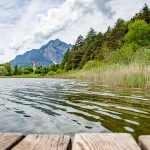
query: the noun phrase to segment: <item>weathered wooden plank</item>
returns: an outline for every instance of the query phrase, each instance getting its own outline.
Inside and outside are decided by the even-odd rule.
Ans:
[[[19,133],[0,133],[0,150],[9,150],[10,149],[20,142],[25,136],[23,134]]]
[[[25,138],[17,145],[12,149],[15,150],[34,150],[32,149],[37,150],[70,150],[71,148],[71,138],[68,136],[59,136],[55,135],[57,136],[49,135],[44,135],[32,134],[34,135],[29,135]]]
[[[73,150],[140,150],[140,148],[133,138],[130,134],[114,133],[83,133],[79,134],[76,134],[75,137],[73,145]]]
[[[139,143],[140,147],[144,150],[150,150],[150,135],[142,135],[144,136],[140,136],[139,139]]]

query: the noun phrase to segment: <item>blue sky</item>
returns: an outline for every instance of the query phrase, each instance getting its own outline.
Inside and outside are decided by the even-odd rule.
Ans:
[[[130,19],[133,15],[141,9],[146,2],[150,7],[150,0],[0,0],[0,63],[9,61],[19,54],[23,54],[24,52],[33,48],[38,48],[50,40],[58,38],[63,41],[69,43],[73,44],[80,33],[85,36],[91,26],[97,31],[104,32],[110,24],[112,27],[118,18],[122,18],[126,20]]]

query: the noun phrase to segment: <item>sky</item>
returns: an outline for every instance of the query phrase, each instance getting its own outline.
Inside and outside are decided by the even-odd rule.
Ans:
[[[13,59],[18,55],[22,54],[27,51],[36,48],[40,48],[44,44],[51,40],[58,39],[70,44],[74,44],[77,38],[80,34],[86,36],[87,32],[89,31],[90,27],[94,28],[98,32],[105,32],[109,26],[113,26],[119,17],[125,20],[128,20],[141,10],[146,2],[150,7],[150,0],[0,0],[0,63],[8,62]]]

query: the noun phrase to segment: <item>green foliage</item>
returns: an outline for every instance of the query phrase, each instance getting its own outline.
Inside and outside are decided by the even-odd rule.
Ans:
[[[90,44],[85,44],[86,50],[83,56],[82,55],[82,59],[79,65],[79,68],[82,68],[86,63],[87,62],[91,60],[97,59],[102,60],[103,58],[100,48],[102,47],[102,45],[104,38],[103,34],[100,32],[98,35],[93,38],[93,42],[89,43]]]
[[[139,63],[148,64],[150,63],[150,48],[141,48],[139,49],[138,50],[134,55],[133,60],[134,61]]]
[[[132,20],[145,20],[145,23],[146,21],[149,25],[150,23],[150,10],[147,5],[146,3],[145,5],[141,11],[137,14],[136,13],[135,18],[134,16]]]
[[[0,66],[0,76],[5,76],[9,75],[9,72],[6,70],[8,69],[3,66]]]
[[[13,75],[18,75],[19,73],[19,69],[17,65],[14,67]]]
[[[116,63],[123,63],[128,64],[133,60],[133,56],[136,51],[138,50],[139,46],[136,44],[132,43],[130,44],[126,44],[120,49],[115,53],[108,58],[108,60]]]
[[[78,51],[72,51],[70,54],[68,61],[68,65],[69,65],[67,69],[70,69],[68,70],[73,69],[71,70],[76,69],[77,69],[81,61],[83,55],[82,52]],[[66,69],[66,66],[65,67]]]
[[[69,62],[66,62],[64,67],[64,71],[72,70],[71,69],[71,68],[69,64]]]
[[[10,63],[6,63],[4,64],[0,64],[0,76],[7,76],[14,75],[16,77],[20,76],[23,77],[39,77],[39,75],[43,75],[42,76],[47,74],[49,75],[56,74],[60,74],[64,72],[60,67],[58,64],[52,64],[49,68],[40,66],[41,67],[36,68],[35,72],[32,67],[22,68],[23,69],[19,68],[18,68],[17,64],[12,70],[11,64]]]
[[[84,42],[89,43],[93,41],[95,36],[96,36],[96,31],[92,28],[90,28],[90,30],[87,35],[84,41]]]
[[[53,71],[56,72],[59,67],[59,65],[57,64],[51,64],[50,68],[49,66],[49,71]]]
[[[78,38],[76,43],[81,43],[76,45],[79,45],[77,46],[75,45],[72,49],[71,51],[67,51],[67,52],[64,56],[64,58],[61,63],[60,66],[62,66],[61,69],[66,70],[66,71],[74,69],[78,69],[82,68],[85,63],[90,60],[92,60],[96,58],[96,54],[98,53],[100,48],[102,45],[103,38],[103,34],[102,33],[96,34],[95,30],[91,28],[87,35],[85,39],[79,40],[82,38],[79,38],[80,36]]]
[[[8,63],[4,63],[3,66],[7,69],[8,73],[8,75],[12,75],[12,71],[11,64],[7,62]]]
[[[60,67],[62,70],[66,70],[65,64],[68,62],[69,58],[69,50],[67,50],[64,55],[63,59],[60,65]]]
[[[35,74],[39,74],[44,75],[48,73],[48,68],[44,68],[40,66],[41,67],[39,67],[35,70]]]
[[[82,45],[84,41],[82,34],[81,36],[80,34],[75,43],[75,48],[82,46]]]
[[[117,51],[115,50],[121,47],[123,42],[124,42],[124,35],[126,34],[127,30],[127,22],[123,21],[125,20],[119,19],[118,19],[114,27],[114,28],[107,30],[107,32],[105,34],[105,39],[103,43],[104,50],[106,46],[106,50],[107,48],[109,53],[112,51]]]
[[[149,45],[150,43],[150,25],[149,25],[143,20],[136,20],[136,21],[130,24],[128,28],[129,30],[128,32],[125,36],[125,40],[129,43],[135,43],[141,46]]]
[[[21,70],[22,72],[20,73],[25,74],[30,74],[34,72],[33,68],[29,67],[27,68],[25,68]]]
[[[55,72],[58,74],[64,73],[63,72],[63,70],[61,69],[59,69]]]
[[[145,5],[143,9],[131,20],[128,21],[128,22],[121,19],[118,19],[116,23],[113,28],[108,27],[108,29],[104,34],[100,33],[97,34],[95,30],[91,28],[84,40],[83,36],[79,36],[73,48],[65,54],[64,58],[60,66],[62,66],[61,69],[66,71],[71,70],[81,69],[89,61],[93,63],[92,59],[93,60],[96,60],[107,63],[108,62],[129,64],[130,62],[134,61],[135,57],[135,54],[138,55],[137,51],[140,47],[144,46],[148,46],[150,43],[150,32],[149,17],[150,11],[147,5]],[[146,58],[149,59],[149,58],[146,54]],[[141,19],[143,20],[138,20]],[[147,54],[149,53],[144,53]]]
[[[54,71],[50,71],[46,74],[49,75],[53,75],[57,73]]]
[[[83,70],[93,70],[91,69],[96,68],[99,67],[97,68],[101,67],[102,63],[102,62],[95,60],[91,61],[89,61],[83,66]]]

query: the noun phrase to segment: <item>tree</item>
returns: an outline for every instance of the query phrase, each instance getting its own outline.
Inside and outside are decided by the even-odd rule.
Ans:
[[[88,43],[93,41],[95,36],[96,36],[96,31],[92,28],[90,28],[90,30],[87,35],[85,39],[85,43],[86,41]]]
[[[3,66],[7,69],[8,73],[8,75],[12,75],[12,71],[11,64],[7,62],[8,63],[4,63]]]
[[[148,24],[143,20],[136,20],[136,21],[130,24],[128,28],[129,30],[128,32],[125,36],[125,38],[126,42],[131,43],[135,43],[141,46],[145,46],[150,44],[150,25]]]
[[[79,47],[83,45],[82,44],[84,40],[82,35],[79,35],[79,36],[76,41],[75,43],[75,47]]]
[[[124,35],[126,34],[127,30],[127,23],[123,20],[119,18],[116,23],[114,27],[115,28],[110,29],[110,28],[108,29],[104,36],[105,36],[105,40],[103,44],[103,46],[105,46],[104,50],[105,48],[109,51],[107,52],[115,51],[122,46],[122,44],[124,40]]]
[[[145,21],[146,22],[150,24],[150,9],[149,9],[147,4],[146,3],[142,10],[143,14],[143,18]]]
[[[30,74],[34,72],[33,68],[32,67],[29,67],[22,69],[22,73],[25,74]],[[18,69],[18,75],[20,73]]]
[[[135,15],[136,16],[132,18],[133,21],[138,20],[145,20],[146,23],[150,24],[150,10],[147,5],[146,3],[145,5],[141,11]]]
[[[72,69],[77,69],[78,68],[83,55],[80,51],[72,51],[69,56],[68,62],[65,67],[65,69],[69,70]]]
[[[49,70],[49,71],[53,71],[56,72],[59,66],[55,64],[51,64]]]
[[[35,72],[37,74],[39,74],[44,75],[48,73],[49,69],[50,68],[46,68],[45,66],[45,68],[41,66],[37,68]]]
[[[107,31],[103,34],[104,33],[99,33],[97,34],[93,28],[90,28],[90,30],[84,40],[82,36],[79,36],[76,42],[74,47],[69,51],[67,51],[62,62],[60,66],[64,70],[78,69],[83,68],[83,67],[88,61],[97,60],[103,61],[105,62],[110,61],[110,58],[115,59],[114,62],[120,62],[122,58],[124,63],[128,63],[128,62],[132,61],[132,54],[133,56],[136,50],[137,49],[141,47],[139,46],[145,46],[150,44],[150,37],[149,24],[147,24],[149,16],[150,11],[146,4],[144,8],[143,8],[139,14],[137,14],[136,19],[133,19],[129,21],[123,21],[125,20],[119,18],[113,28],[108,27]],[[138,19],[142,18],[146,21],[145,22]],[[112,58],[113,54],[114,55],[116,56]]]
[[[7,70],[8,69],[3,66],[0,66],[0,76],[7,76],[9,74]]]
[[[19,71],[17,64],[14,68],[13,74],[16,75],[18,75]]]
[[[60,66],[60,67],[63,71],[65,67],[65,65],[68,61],[69,55],[70,53],[69,48],[65,53],[61,63]]]

